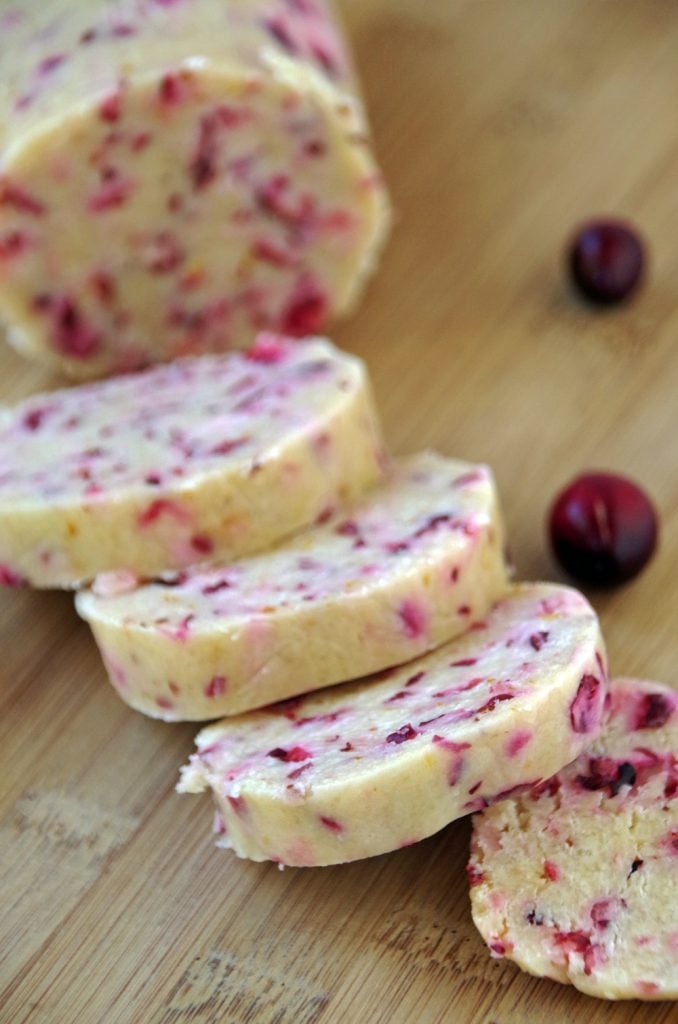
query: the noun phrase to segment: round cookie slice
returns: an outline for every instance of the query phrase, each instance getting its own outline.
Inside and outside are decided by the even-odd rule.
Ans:
[[[90,623],[112,681],[123,699],[140,711],[166,720],[209,719],[257,708],[306,691],[341,682],[405,662],[463,632],[471,620],[483,616],[508,585],[503,554],[503,533],[495,486],[489,469],[424,453],[397,464],[390,479],[349,510],[263,554],[213,569],[197,569],[126,592],[124,577],[98,578],[92,591],[78,594],[77,611]]]
[[[475,816],[469,870],[473,919],[494,956],[507,956],[529,973],[572,984],[586,994],[612,999],[668,999],[678,997],[678,693],[658,683],[621,679],[612,684],[609,718],[602,734],[577,760],[552,778]]]
[[[217,807],[216,826],[219,845],[232,848],[239,856],[301,866],[338,863],[375,855],[414,843],[519,784],[546,778],[574,758],[597,733],[607,692],[604,650],[597,617],[583,596],[568,587],[543,584],[517,585],[462,637],[417,660],[376,677],[302,697],[277,706],[220,722],[199,733],[196,752],[182,772],[181,792],[212,790]]]
[[[39,587],[73,586],[107,570],[124,569],[143,577],[201,562],[236,557],[262,549],[358,495],[382,475],[384,454],[364,364],[319,338],[299,343],[264,333],[249,352],[182,360],[141,373],[31,397],[0,417],[0,582],[12,585],[27,582]]]

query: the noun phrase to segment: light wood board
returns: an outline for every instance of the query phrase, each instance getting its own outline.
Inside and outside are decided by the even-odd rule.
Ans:
[[[645,483],[662,512],[661,552],[640,579],[615,593],[590,595],[603,618],[614,672],[678,682],[678,441],[678,6],[661,0],[346,0],[342,7],[356,49],[381,158],[399,217],[381,272],[357,316],[335,332],[337,342],[367,358],[391,445],[400,454],[431,445],[446,453],[493,464],[501,487],[514,559],[522,578],[559,578],[545,542],[544,519],[553,493],[581,468],[600,467],[627,472]],[[175,796],[176,771],[192,749],[193,725],[167,726],[138,716],[118,702],[68,595],[22,592],[0,594],[0,1021],[4,1024],[247,1024],[435,1024],[521,1024],[525,1021],[668,1024],[677,1010],[670,1004],[605,1004],[490,959],[471,922],[465,872],[469,822],[457,823],[414,848],[337,868],[285,870],[243,862],[211,845],[209,800]],[[579,219],[605,211],[626,214],[639,224],[650,243],[651,265],[645,290],[629,308],[597,314],[573,299],[562,271],[563,244]],[[4,349],[0,358],[0,401],[46,385],[41,374]]]

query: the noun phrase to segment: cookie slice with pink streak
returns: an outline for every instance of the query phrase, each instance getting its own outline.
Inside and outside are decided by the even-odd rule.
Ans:
[[[117,575],[98,577],[92,590],[78,594],[77,608],[92,628],[112,682],[122,698],[138,710],[166,720],[206,720],[239,713],[405,662],[464,632],[469,623],[482,616],[508,586],[504,557],[503,530],[495,484],[488,468],[451,460],[429,451],[397,462],[385,483],[325,522],[262,554],[212,568],[198,568],[138,587]]]
[[[184,359],[139,373],[33,396],[0,415],[0,584],[69,588],[111,569],[148,577],[196,564],[238,557],[263,549],[357,497],[381,478],[385,457],[365,365],[319,338],[296,342],[278,335],[262,334],[247,352]]]
[[[489,808],[475,818],[469,874],[474,921],[494,956],[511,958],[525,971],[572,985],[590,995],[612,999],[669,999],[678,997],[678,692],[658,683],[621,679],[612,682],[609,716],[602,734],[571,764],[550,779]]]
[[[583,596],[570,588],[547,584],[523,584],[514,587],[464,635],[416,661],[359,683],[336,687],[215,724],[199,733],[196,752],[183,770],[179,791],[196,793],[211,789],[217,806],[215,825],[219,844],[255,861],[272,860],[284,865],[310,866],[351,861],[407,846],[435,832],[453,820],[481,808],[515,786],[548,778],[580,753],[596,737],[607,693],[604,648],[597,617]]]

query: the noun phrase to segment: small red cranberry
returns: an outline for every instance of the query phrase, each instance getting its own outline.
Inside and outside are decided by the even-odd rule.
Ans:
[[[641,571],[650,559],[656,547],[658,532],[657,516],[652,502],[640,487],[624,477],[605,472],[590,472],[577,477],[556,497],[550,512],[550,533],[553,550],[561,566],[577,580],[600,586],[613,586],[631,579]]]
[[[568,255],[569,265],[574,282],[586,298],[598,304],[612,304],[627,299],[640,283],[644,272],[645,255],[643,242],[635,230],[629,225],[617,220],[597,220],[586,224],[577,234],[571,244]]]

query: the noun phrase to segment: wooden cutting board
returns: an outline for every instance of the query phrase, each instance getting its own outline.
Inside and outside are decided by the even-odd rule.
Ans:
[[[591,593],[606,629],[613,670],[677,682],[678,552],[678,6],[659,0],[465,0],[345,0],[344,11],[356,49],[380,152],[399,218],[382,270],[358,316],[335,332],[339,343],[366,358],[372,371],[389,441],[397,453],[434,445],[445,453],[492,463],[501,486],[515,562],[523,578],[560,578],[544,540],[544,514],[555,491],[582,467],[604,467],[626,472],[643,481],[662,510],[662,548],[650,568],[634,584],[608,594]],[[457,823],[417,846],[362,863],[326,869],[286,869],[247,863],[211,846],[209,800],[175,796],[177,769],[191,751],[194,726],[153,723],[123,706],[107,683],[88,631],[76,618],[69,595],[20,592],[0,595],[0,1022],[47,1024],[388,1024],[568,1022],[666,1024],[677,1019],[672,1004],[605,1004],[490,959],[471,922],[465,872],[469,822]],[[618,311],[592,312],[573,298],[562,271],[562,247],[575,222],[602,210],[633,217],[648,238],[652,260],[647,286],[632,306]],[[49,383],[6,349],[0,357],[0,400],[11,399]]]

